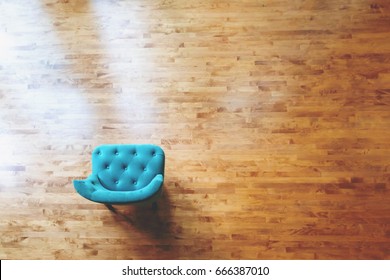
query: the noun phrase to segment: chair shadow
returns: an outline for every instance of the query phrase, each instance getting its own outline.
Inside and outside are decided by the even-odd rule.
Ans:
[[[147,249],[141,254],[140,259],[149,259],[151,256],[155,259],[175,259],[188,258],[187,254],[190,246],[182,240],[192,240],[192,233],[187,230],[190,224],[176,221],[175,216],[179,214],[176,210],[182,210],[186,213],[195,213],[196,207],[187,201],[183,200],[178,203],[173,197],[178,193],[175,189],[173,181],[166,180],[164,184],[164,189],[161,197],[157,200],[158,206],[157,210],[153,209],[151,204],[139,206],[128,205],[118,206],[114,206],[115,211],[110,211],[111,215],[115,223],[122,227],[128,233],[130,238],[133,239],[135,233],[142,236],[142,244],[148,244],[154,247],[152,256]]]
[[[149,238],[157,241],[160,240],[174,240],[172,225],[171,209],[172,207],[169,197],[169,193],[164,188],[164,190],[161,196],[157,201],[157,208],[154,208],[151,204],[131,206],[114,206],[111,212],[118,220],[126,223],[126,226],[131,226],[133,229],[141,232]]]

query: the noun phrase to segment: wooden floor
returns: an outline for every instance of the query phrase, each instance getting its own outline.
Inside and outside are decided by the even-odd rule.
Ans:
[[[386,0],[279,0],[275,1],[259,0],[134,0],[130,1],[66,0],[0,1],[0,259],[390,259],[390,2]],[[102,143],[151,143],[161,145],[166,153],[166,172],[165,191],[156,215],[150,208],[125,206],[118,207],[118,215],[113,214],[102,205],[89,202],[74,191],[72,180],[87,177],[91,170],[90,156],[93,148]]]

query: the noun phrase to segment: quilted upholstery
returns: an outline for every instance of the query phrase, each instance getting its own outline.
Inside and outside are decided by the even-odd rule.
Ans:
[[[73,180],[76,191],[82,196],[92,201],[107,204],[126,204],[144,201],[157,196],[161,193],[164,177],[164,170],[165,156],[163,151],[160,147],[153,145],[103,145],[96,147],[92,153],[92,173],[86,180]]]

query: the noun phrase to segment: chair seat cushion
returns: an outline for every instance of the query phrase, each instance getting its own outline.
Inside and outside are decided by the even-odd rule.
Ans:
[[[163,179],[162,175],[157,175],[150,183],[149,185],[143,188],[137,190],[129,191],[120,191],[102,190],[98,190],[92,193],[91,200],[98,202],[109,204],[123,204],[144,201],[152,197],[161,192],[162,188],[161,187],[163,183]]]

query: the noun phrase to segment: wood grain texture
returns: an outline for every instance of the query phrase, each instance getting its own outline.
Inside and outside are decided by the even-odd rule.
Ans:
[[[256,0],[185,1],[169,0],[97,1],[78,0],[0,1],[0,259],[390,259],[390,2],[385,0],[324,1]],[[120,206],[116,216],[101,205],[90,202],[75,193],[71,180],[86,177],[91,171],[90,155],[93,147],[106,143],[150,143],[161,145],[167,154],[165,191],[156,215],[150,208]]]

